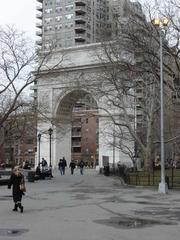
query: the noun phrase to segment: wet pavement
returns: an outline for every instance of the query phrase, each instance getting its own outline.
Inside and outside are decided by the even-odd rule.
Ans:
[[[0,240],[12,239],[25,240],[40,239],[47,240],[138,240],[157,240],[180,240],[180,192],[172,190],[167,194],[159,194],[156,188],[130,187],[122,184],[120,179],[116,177],[115,178],[107,177],[100,175],[94,170],[89,169],[85,171],[85,175],[81,176],[77,170],[73,176],[68,172],[65,176],[61,176],[57,170],[53,174],[55,177],[50,180],[42,180],[31,183],[27,182],[27,192],[23,199],[24,213],[16,212],[12,211],[13,206],[11,192],[6,186],[0,186]]]

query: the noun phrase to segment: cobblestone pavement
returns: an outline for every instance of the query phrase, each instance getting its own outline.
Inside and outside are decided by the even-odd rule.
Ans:
[[[35,239],[42,240],[109,240],[175,240],[180,240],[180,192],[176,191],[171,191],[167,194],[159,194],[157,189],[134,188],[134,187],[123,186],[119,178],[113,178],[100,175],[94,170],[88,169],[82,177],[77,169],[73,177],[69,172],[64,176],[60,176],[58,171],[54,171],[54,177],[50,180],[42,180],[31,183],[27,182],[27,192],[23,199],[24,213],[15,212],[11,211],[13,206],[11,192],[6,186],[0,186],[0,239],[7,240],[5,239],[31,240]]]

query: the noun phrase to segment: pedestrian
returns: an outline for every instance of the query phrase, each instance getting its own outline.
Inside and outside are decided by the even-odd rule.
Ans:
[[[42,175],[40,167],[40,164],[38,164],[38,166],[36,168],[35,174],[37,178],[37,179],[41,179]]]
[[[47,171],[48,167],[47,161],[43,158],[42,159],[42,160],[40,164],[42,165],[42,172],[43,172]]]
[[[62,172],[63,170],[63,175],[65,175],[65,169],[67,165],[67,163],[65,157],[63,157],[62,162],[63,160],[63,165]]]
[[[58,167],[61,175],[63,175],[63,173],[64,163],[62,159],[59,159]]]
[[[83,160],[81,160],[78,165],[80,168],[80,174],[83,175],[83,171],[85,164]]]
[[[12,192],[14,204],[14,208],[13,211],[18,211],[18,206],[19,208],[21,213],[23,213],[23,210],[24,208],[21,203],[22,197],[23,193],[24,195],[25,187],[25,183],[24,176],[21,172],[19,166],[15,166],[9,180],[8,185],[8,189],[11,189],[11,185],[12,187]],[[24,186],[24,189],[21,188]]]
[[[74,169],[76,168],[76,165],[74,161],[72,160],[69,165],[69,166],[71,169],[71,175],[75,174],[74,173]]]

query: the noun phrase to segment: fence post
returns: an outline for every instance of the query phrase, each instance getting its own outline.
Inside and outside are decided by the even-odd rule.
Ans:
[[[154,167],[153,170],[153,176],[152,174],[153,180],[153,187],[154,185]]]
[[[172,172],[171,177],[171,183],[173,189],[174,183],[174,169],[172,165],[172,169],[171,174]]]
[[[150,172],[148,172],[148,186],[150,186]]]

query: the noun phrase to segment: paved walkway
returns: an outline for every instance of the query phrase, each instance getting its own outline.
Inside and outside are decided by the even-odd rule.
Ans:
[[[12,200],[10,196],[11,192],[4,186],[0,186],[0,240],[14,239],[23,240],[114,240],[180,240],[180,192],[174,191],[170,191],[168,195],[159,194],[156,189],[133,188],[121,185],[121,181],[117,178],[106,177],[98,174],[95,170],[86,170],[84,175],[80,176],[78,171],[73,177],[69,172],[64,176],[60,176],[58,171],[54,173],[54,178],[50,180],[43,180],[32,183],[27,183],[28,192],[24,198],[23,203],[25,210],[23,214],[12,211]]]

